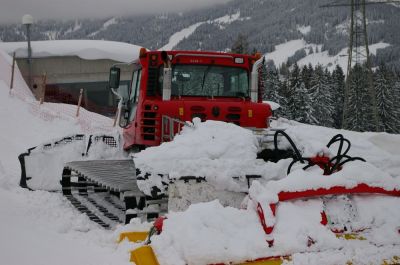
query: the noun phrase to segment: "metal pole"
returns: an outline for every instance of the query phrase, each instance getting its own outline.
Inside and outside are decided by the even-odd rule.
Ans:
[[[10,91],[9,91],[11,95],[11,91],[13,87],[14,81],[15,64],[16,56],[16,54],[14,51],[13,56],[12,69],[11,76],[10,87]]]
[[[368,91],[371,98],[372,110],[372,117],[375,129],[375,131],[379,132],[380,130],[380,124],[379,119],[377,102],[376,97],[376,93],[375,88],[373,82],[373,75],[371,67],[370,55],[369,50],[368,44],[367,25],[366,18],[365,3],[366,5],[365,0],[362,0],[363,28],[364,36],[364,40],[366,52],[366,61],[368,76]]]
[[[76,115],[76,117],[79,117],[79,114],[82,101],[83,93],[83,88],[80,89],[80,94],[78,102],[77,110]]]
[[[32,53],[31,44],[30,27],[31,26],[30,24],[26,24],[27,28],[27,32],[28,50],[28,57],[29,75],[28,84],[30,89],[32,89]]]

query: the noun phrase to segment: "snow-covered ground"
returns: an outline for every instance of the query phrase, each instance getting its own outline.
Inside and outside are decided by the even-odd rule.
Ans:
[[[18,69],[14,81],[14,88],[10,91],[9,86],[11,74],[11,64],[12,60],[4,51],[0,50],[0,195],[0,263],[9,265],[30,264],[37,265],[58,264],[62,265],[79,264],[129,264],[129,250],[133,247],[126,243],[118,245],[114,242],[118,237],[118,232],[103,230],[91,222],[87,217],[76,210],[58,193],[52,193],[41,191],[30,192],[19,187],[20,169],[17,156],[28,148],[37,145],[50,139],[58,138],[73,133],[88,133],[99,132],[110,133],[115,131],[112,120],[103,116],[83,110],[79,118],[75,118],[76,106],[70,105],[45,103],[41,105],[36,101],[26,85]]]
[[[206,23],[212,24],[216,24],[217,25],[222,29],[224,28],[224,25],[230,24],[237,20],[248,20],[252,18],[248,17],[240,18],[240,12],[238,12],[233,14],[217,18],[213,20],[204,21],[196,23],[175,33],[169,38],[169,42],[159,49],[160,50],[172,50],[184,39],[188,37],[194,33],[198,27]]]
[[[333,56],[328,55],[328,51],[316,52],[312,54],[308,54],[306,57],[301,59],[298,63],[300,66],[305,65],[312,64],[314,67],[318,64],[322,64],[320,65],[327,67],[332,72],[338,64],[343,70],[345,74],[347,71],[347,65],[348,61],[347,52],[347,48],[344,48],[337,54]],[[376,55],[378,49],[382,49],[391,46],[387,43],[380,42],[373,44],[369,45],[369,50],[371,55]],[[360,49],[366,49],[361,47]]]
[[[266,203],[276,201],[276,193],[269,191],[273,188],[282,189],[281,184],[295,178],[312,177],[319,179],[327,177],[335,184],[339,181],[351,186],[345,175],[350,173],[353,184],[364,181],[372,185],[390,188],[398,187],[400,172],[400,136],[381,133],[359,133],[307,125],[281,119],[274,124],[278,127],[284,127],[306,157],[322,151],[328,153],[324,147],[332,136],[340,132],[353,143],[349,155],[365,157],[369,164],[355,163],[333,176],[322,176],[318,168],[310,169],[312,176],[295,169],[291,178],[285,176],[288,159],[277,163],[265,163],[255,158],[258,142],[249,131],[230,124],[209,121],[203,124],[195,120],[193,126],[185,128],[175,141],[140,153],[134,158],[139,165],[152,165],[149,170],[162,171],[171,175],[185,173],[213,176],[220,187],[236,190],[229,177],[251,170],[264,177],[258,182],[254,182],[250,191],[252,199],[243,204],[248,210],[221,206],[218,201],[192,205],[186,212],[169,213],[162,234],[153,238],[153,247],[162,265],[201,264],[233,261],[237,262],[271,255],[295,253],[289,264],[345,264],[350,260],[355,264],[379,264],[385,258],[400,254],[400,237],[397,231],[400,218],[398,209],[399,199],[379,196],[354,198],[361,221],[354,225],[361,227],[367,223],[372,223],[376,229],[362,234],[369,240],[361,241],[346,241],[335,237],[329,229],[319,224],[322,204],[320,199],[280,203],[277,211],[275,221],[275,248],[268,248],[265,234],[254,210],[254,200]],[[135,223],[109,231],[103,230],[74,208],[60,194],[43,191],[27,191],[18,186],[20,172],[17,156],[27,148],[48,140],[76,133],[115,132],[112,120],[83,110],[79,118],[75,117],[76,106],[45,103],[41,106],[34,99],[17,70],[14,90],[10,93],[9,86],[11,59],[5,52],[0,51],[0,217],[0,260],[2,264],[13,265],[28,263],[35,265],[60,264],[129,264],[129,251],[136,246],[127,242],[120,244],[115,243],[120,231],[131,229],[143,230],[143,224]],[[308,249],[307,242],[309,235],[314,241]],[[382,178],[389,179],[382,184]]]
[[[100,29],[96,31],[89,34],[89,35],[87,36],[92,37],[107,29],[110,26],[118,23],[118,20],[116,18],[112,18],[108,20],[107,20]]]
[[[298,61],[298,65],[301,66],[310,64],[315,67],[318,63],[319,64],[327,68],[332,72],[338,64],[343,70],[345,74],[347,71],[347,48],[342,49],[338,54],[331,56],[328,53],[328,51],[321,51],[322,45],[308,43],[303,39],[299,39],[297,40],[292,40],[275,46],[275,51],[265,54],[266,59],[274,61],[274,64],[278,67],[287,62],[288,58],[294,55],[298,51],[302,49],[306,51],[307,56],[303,58]],[[369,45],[370,54],[376,54],[377,50],[385,48],[390,46],[390,44],[382,42]],[[303,26],[299,26],[298,29],[302,34],[308,34],[310,27]],[[314,51],[311,54],[311,48]]]

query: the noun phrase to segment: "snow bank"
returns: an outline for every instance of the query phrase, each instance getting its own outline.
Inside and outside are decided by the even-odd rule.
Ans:
[[[158,147],[149,148],[135,155],[134,158],[135,163],[142,171],[157,174],[168,174],[172,179],[176,176],[205,176],[210,177],[219,176],[228,181],[227,177],[240,176],[242,171],[243,172],[256,164],[256,155],[258,148],[258,143],[256,137],[248,130],[232,124],[216,121],[207,121],[203,123],[196,117],[193,122],[192,126],[185,126],[180,134],[175,137],[174,141],[165,143]]]
[[[304,156],[308,157],[314,155],[323,150],[326,150],[326,145],[332,137],[337,134],[341,134],[350,141],[352,145],[348,154],[352,157],[361,157],[378,168],[394,177],[400,177],[400,154],[398,150],[400,150],[400,135],[381,133],[374,133],[370,132],[362,133],[352,131],[342,130],[304,124],[284,119],[280,119],[272,125],[281,128],[286,128],[286,132],[292,139]],[[337,143],[330,148],[332,154],[336,154],[338,146]]]
[[[56,56],[77,56],[83,59],[89,60],[108,59],[120,62],[130,62],[138,58],[140,49],[140,46],[119,42],[96,40],[53,40],[49,41],[31,41],[32,51],[32,58],[38,58]],[[9,54],[16,52],[16,58],[27,58],[27,42],[0,42],[0,49],[2,49]]]
[[[235,261],[242,261],[255,259],[269,252],[268,247],[265,241],[264,233],[260,225],[256,213],[252,211],[241,210],[229,207],[222,207],[217,200],[212,202],[192,205],[187,211],[169,214],[168,219],[164,221],[163,231],[159,236],[155,236],[152,240],[152,246],[156,254],[161,265],[180,265],[189,264],[198,265],[219,263]]]
[[[210,120],[202,123],[199,118],[195,118],[190,126],[184,126],[181,134],[176,136],[174,141],[165,143],[158,147],[149,148],[136,155],[136,161],[139,163],[144,160],[170,160],[199,159],[206,158],[211,160],[220,159],[230,159],[234,158],[251,159],[255,158],[258,147],[258,143],[251,131],[240,127],[233,124]]]

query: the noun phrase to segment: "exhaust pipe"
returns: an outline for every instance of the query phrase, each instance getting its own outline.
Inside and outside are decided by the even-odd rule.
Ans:
[[[260,66],[260,65],[264,64],[265,58],[263,55],[262,57],[255,62],[253,66],[253,69],[251,73],[250,87],[250,91],[251,101],[257,103],[258,101],[258,85],[259,75],[258,70]]]

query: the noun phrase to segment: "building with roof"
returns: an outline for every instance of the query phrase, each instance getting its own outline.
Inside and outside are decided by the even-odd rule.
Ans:
[[[0,42],[0,49],[2,49],[12,56],[15,53],[16,62],[27,84],[31,83],[30,87],[37,100],[43,100],[47,102],[58,102],[72,104],[77,104],[81,89],[83,89],[83,95],[82,106],[87,109],[108,116],[113,116],[116,110],[117,102],[116,96],[109,90],[108,86],[109,70],[112,65],[119,63],[128,63],[138,58],[139,51],[141,47],[125,43],[93,40],[59,40],[55,41],[32,41],[31,82],[29,76],[29,66],[27,47],[27,42],[14,42],[4,43]],[[121,86],[129,86],[132,72],[132,66],[121,66]]]

